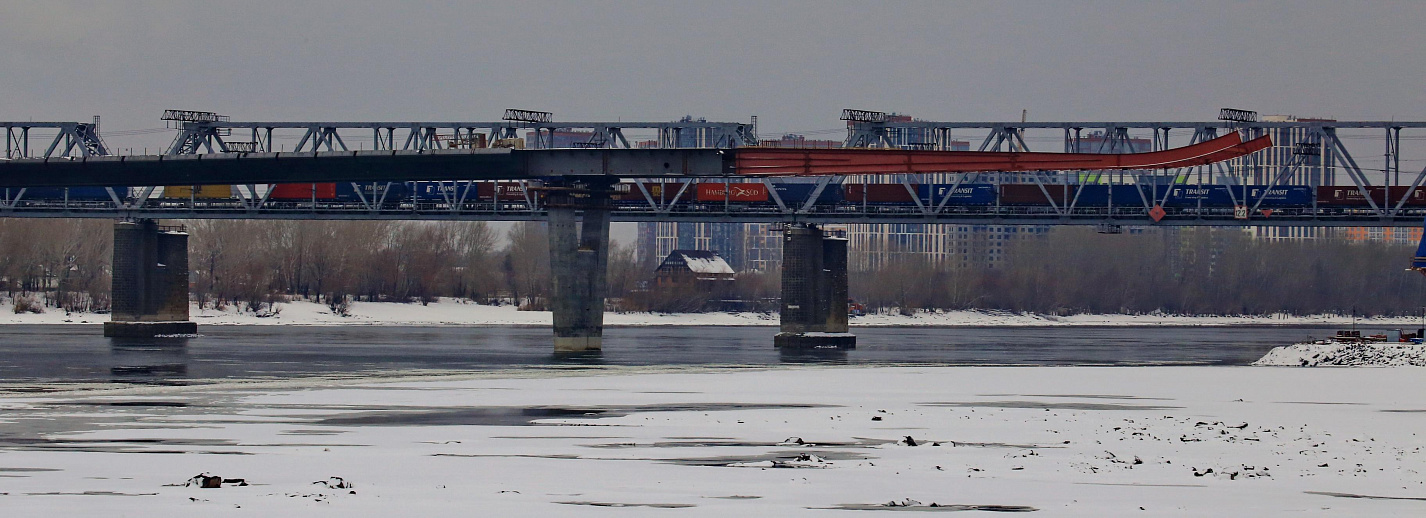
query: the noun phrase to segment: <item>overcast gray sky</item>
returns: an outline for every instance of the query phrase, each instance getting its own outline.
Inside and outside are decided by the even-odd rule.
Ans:
[[[111,148],[164,147],[171,133],[115,137],[115,131],[163,127],[159,117],[165,107],[216,111],[242,120],[493,120],[510,107],[553,111],[557,120],[671,120],[686,114],[742,122],[758,114],[762,135],[837,128],[841,107],[896,111],[931,120],[1016,120],[1026,108],[1032,120],[1211,120],[1221,107],[1346,119],[1426,119],[1426,1],[1368,2],[845,2],[823,1],[483,2],[347,1],[89,2],[4,0],[0,13],[0,120],[82,120],[101,114]]]
[[[723,0],[694,2],[356,2],[352,1],[86,2],[5,0],[0,9],[0,119],[82,120],[99,113],[108,131],[159,127],[163,108],[212,110],[245,120],[491,120],[509,106],[554,111],[558,120],[668,120],[687,114],[737,122],[758,114],[763,133],[835,128],[841,107],[904,112],[929,120],[1013,120],[1026,108],[1033,120],[1211,120],[1219,107],[1354,119],[1426,119],[1426,2],[780,2]],[[111,142],[112,147],[167,144],[167,134]]]

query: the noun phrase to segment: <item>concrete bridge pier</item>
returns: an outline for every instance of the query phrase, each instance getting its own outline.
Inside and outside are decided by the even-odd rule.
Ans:
[[[134,221],[117,221],[114,228],[111,292],[112,306],[111,321],[104,323],[104,337],[152,338],[156,335],[196,334],[196,324],[189,320],[187,232],[182,226],[159,226],[155,220],[142,219]]]
[[[551,187],[546,190],[549,244],[553,285],[551,301],[555,353],[601,351],[605,301],[610,222],[610,184],[606,182],[592,183],[570,183],[563,187]]]
[[[847,313],[848,289],[847,264],[847,240],[841,237],[827,236],[815,224],[791,225],[785,230],[783,246],[781,323],[779,332],[774,338],[774,346],[780,348],[832,348],[849,349],[855,347],[856,337],[849,333]]]

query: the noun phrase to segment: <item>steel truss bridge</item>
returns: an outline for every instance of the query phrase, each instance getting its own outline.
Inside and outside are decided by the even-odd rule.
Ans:
[[[615,221],[1016,224],[1041,225],[1295,226],[1419,226],[1426,208],[1406,204],[1426,180],[1426,168],[1402,175],[1402,164],[1426,155],[1401,146],[1426,138],[1426,122],[1379,121],[1053,122],[895,122],[882,117],[848,118],[845,147],[921,150],[1038,151],[1112,153],[1160,151],[1205,142],[1236,130],[1248,138],[1272,136],[1273,147],[1246,156],[1208,165],[1143,170],[910,173],[891,168],[884,173],[785,179],[741,176],[731,164],[738,150],[759,145],[754,124],[687,120],[675,122],[552,122],[539,117],[491,122],[235,122],[208,112],[166,113],[178,134],[165,155],[113,155],[93,124],[66,122],[0,122],[6,129],[6,160],[0,161],[0,183],[14,187],[0,190],[0,217],[152,219],[323,219],[538,220],[548,216],[539,199],[445,199],[393,203],[381,199],[282,201],[269,199],[270,183],[423,181],[515,183],[523,193],[534,192],[546,177],[619,179],[636,187],[644,201],[620,202],[610,216]],[[1364,207],[1329,210],[1315,206],[1243,214],[1232,207],[1183,207],[1168,209],[1157,222],[1150,217],[1153,199],[1138,205],[1083,207],[1070,200],[1039,206],[961,206],[934,199],[896,206],[861,203],[815,204],[821,191],[842,181],[903,184],[909,191],[917,184],[1034,184],[1039,186],[1113,184],[1148,188],[1171,185],[1354,186],[1366,197]],[[766,203],[671,201],[649,194],[648,183],[680,193],[708,183],[810,182],[815,190],[805,203],[781,199],[772,188]],[[26,197],[20,188],[47,186],[109,186],[109,200]],[[225,199],[163,198],[156,185],[232,184],[233,197]],[[1380,204],[1368,192],[1386,186],[1392,197]],[[1382,167],[1362,167],[1366,156]]]

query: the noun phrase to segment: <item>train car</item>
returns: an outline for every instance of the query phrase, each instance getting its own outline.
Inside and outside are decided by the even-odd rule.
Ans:
[[[1000,204],[1007,206],[1053,206],[1062,208],[1069,207],[1089,209],[1110,207],[1111,203],[1113,207],[1143,207],[1147,198],[1153,195],[1153,188],[1147,186],[1125,185],[1090,184],[1066,185],[1054,184],[1032,184],[1002,184],[1000,191]]]
[[[509,182],[480,182],[476,184],[478,198],[482,201],[496,200],[503,202],[527,202],[526,184],[511,181]],[[530,193],[528,200],[533,201],[539,199],[538,191]]]
[[[113,201],[105,187],[31,187],[25,188],[22,200],[27,201],[57,201],[62,202],[66,199],[72,201]],[[121,200],[130,197],[130,187],[113,187],[114,192]],[[3,188],[5,199],[12,199],[20,195],[21,188]]]
[[[1045,206],[1051,205],[1052,200],[1054,205],[1064,205],[1067,200],[1073,200],[1080,186],[1074,185],[1044,184],[1001,184],[1000,189],[1000,204],[1005,205],[1022,205]]]
[[[945,201],[946,205],[993,205],[996,201],[996,193],[994,184],[963,183],[959,185],[951,184],[927,184],[918,186],[918,192],[923,200],[932,205],[939,205],[949,192],[950,199]]]
[[[784,205],[793,206],[800,206],[804,204],[816,189],[816,183],[774,183],[773,188],[779,199],[783,201]],[[817,196],[816,205],[835,205],[845,200],[843,185],[829,182]]]
[[[440,181],[442,182],[414,182],[412,189],[414,199],[419,202],[457,203],[463,201],[469,203],[479,202],[479,189],[476,182],[465,181],[453,182]]]
[[[1154,201],[1166,208],[1193,208],[1197,207],[1216,208],[1232,208],[1235,204],[1227,185],[1167,185],[1154,187]]]
[[[767,186],[761,183],[735,183],[705,182],[697,184],[696,189],[695,200],[701,202],[719,202],[752,203],[767,202],[769,198]]]
[[[665,183],[645,182],[643,185],[649,196],[656,203],[662,204],[672,202],[677,197],[682,201],[692,200],[697,190],[697,184],[689,184],[685,190],[683,183]],[[647,206],[648,202],[643,191],[639,191],[638,184],[625,182],[614,185],[614,193],[611,197],[616,204],[623,206]],[[678,194],[682,188],[682,195]]]
[[[271,185],[266,199],[276,201],[331,201],[337,199],[337,188],[335,183],[284,183]]]
[[[73,201],[113,201],[105,187],[32,187],[24,189],[24,200],[45,200],[62,201],[66,199]],[[130,187],[113,187],[114,192],[121,200],[130,197]],[[20,188],[8,188],[8,197],[12,198],[19,195]]]
[[[909,192],[903,184],[853,184],[844,184],[844,197],[847,202],[857,204],[915,204],[916,196],[913,191],[919,193],[919,184],[911,184],[913,190]]]
[[[405,182],[337,182],[335,186],[335,197],[338,201],[374,204],[380,203],[384,206],[396,205],[406,201],[411,195],[411,187]]]
[[[1240,202],[1250,207],[1254,205],[1265,208],[1307,208],[1312,206],[1314,194],[1311,186],[1299,185],[1278,186],[1256,185],[1233,186],[1234,191],[1239,194],[1238,198]],[[1426,192],[1422,192],[1420,198],[1422,202],[1426,204]]]
[[[1317,196],[1316,201],[1319,206],[1337,207],[1371,207],[1367,200],[1357,186],[1323,186],[1317,188]],[[1371,196],[1372,201],[1379,207],[1389,206],[1393,207],[1405,197],[1404,207],[1421,207],[1426,206],[1426,191],[1419,187],[1407,196],[1408,186],[1395,186],[1390,188],[1390,200],[1388,204],[1387,188],[1383,186],[1372,186],[1367,189]]]
[[[199,199],[203,200],[224,199],[230,199],[234,198],[233,190],[231,185],[178,185],[174,186],[164,186],[160,198],[169,200],[182,199]]]

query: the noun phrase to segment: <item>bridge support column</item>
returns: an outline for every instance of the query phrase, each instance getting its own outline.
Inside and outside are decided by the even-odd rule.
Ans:
[[[547,200],[549,243],[553,284],[551,301],[555,352],[575,352],[601,350],[604,311],[607,288],[606,282],[610,221],[609,187],[606,183],[592,186],[550,188]]]
[[[785,232],[783,244],[781,330],[774,338],[774,346],[781,348],[855,348],[855,336],[849,333],[847,314],[848,287],[847,268],[847,242],[846,238],[827,236],[817,226],[808,224],[788,227]]]
[[[111,321],[104,323],[104,337],[152,338],[156,335],[196,333],[196,323],[189,321],[187,232],[181,227],[159,226],[154,220],[116,221],[114,231],[111,290],[112,307]]]

